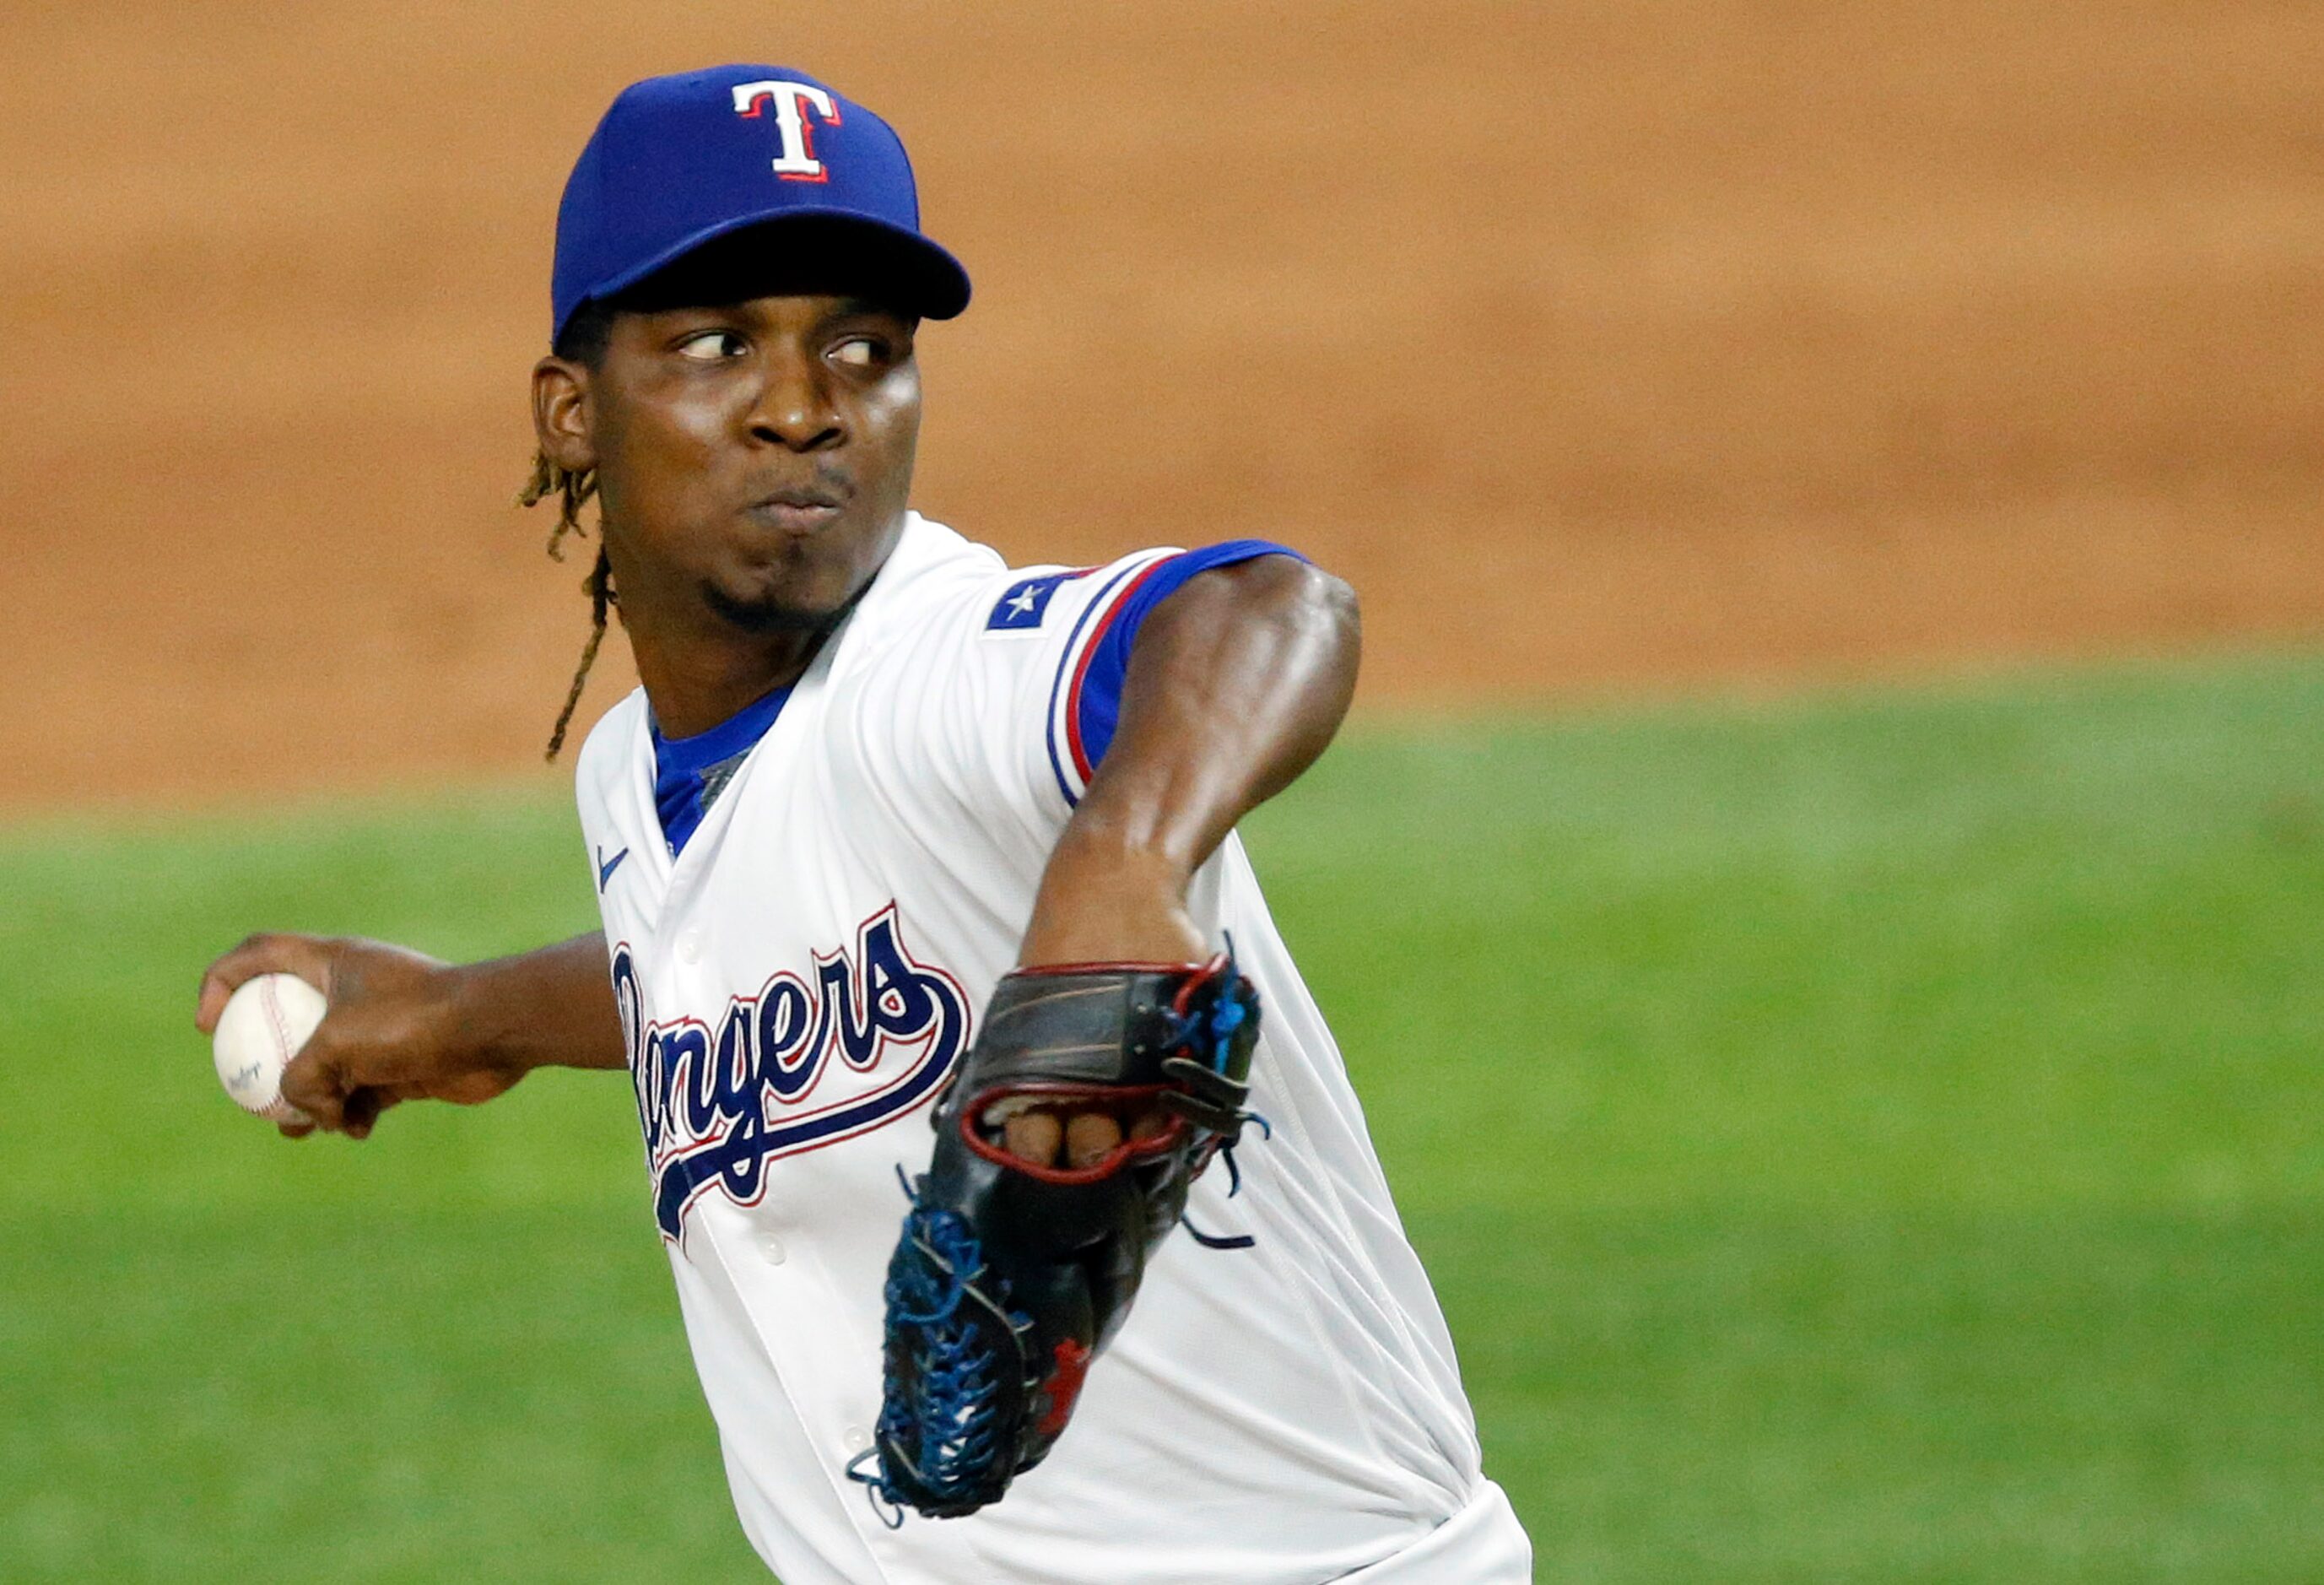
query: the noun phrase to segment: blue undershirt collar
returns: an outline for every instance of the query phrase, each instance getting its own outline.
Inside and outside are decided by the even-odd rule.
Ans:
[[[655,758],[654,799],[670,854],[676,858],[749,752],[772,726],[794,689],[787,686],[768,694],[720,723],[698,734],[680,739],[665,739],[649,712],[650,733]]]

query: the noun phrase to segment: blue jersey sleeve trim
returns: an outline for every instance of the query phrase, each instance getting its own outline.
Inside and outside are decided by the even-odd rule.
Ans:
[[[1057,726],[1059,696],[1065,689],[1075,655],[1081,650],[1083,632],[1134,570],[1134,566],[1122,567],[1108,580],[1078,615],[1067,637],[1059,668],[1053,681],[1044,734],[1052,770],[1058,787],[1069,808],[1077,802],[1077,791],[1068,771]]]
[[[1152,565],[1102,620],[1102,629],[1092,641],[1074,695],[1067,705],[1075,767],[1084,782],[1102,759],[1118,725],[1121,696],[1132,648],[1142,622],[1159,604],[1203,572],[1278,554],[1305,561],[1298,552],[1277,543],[1259,539],[1240,539],[1181,552]],[[1069,643],[1062,679],[1076,664]],[[1077,801],[1068,788],[1068,802]]]

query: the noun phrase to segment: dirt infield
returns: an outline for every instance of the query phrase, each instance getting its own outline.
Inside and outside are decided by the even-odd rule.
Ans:
[[[0,646],[13,704],[0,801],[20,806],[428,780],[532,764],[586,625],[577,576],[541,559],[544,523],[507,508],[530,454],[523,377],[544,336],[550,226],[562,174],[607,97],[630,77],[729,58],[812,68],[894,118],[916,150],[929,226],[971,264],[977,306],[927,336],[921,508],[1025,559],[1074,560],[1250,532],[1287,539],[1356,579],[1367,601],[1369,699],[1517,696],[2324,631],[2324,150],[2314,124],[2313,12],[2273,4],[1744,4],[945,5],[641,7],[578,0],[566,5],[103,5],[0,15],[0,272],[12,597]],[[628,681],[618,662],[590,690],[594,712]]]

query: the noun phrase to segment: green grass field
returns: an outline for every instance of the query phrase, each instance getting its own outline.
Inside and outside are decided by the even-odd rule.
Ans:
[[[2113,669],[1775,703],[1359,731],[1248,834],[1284,928],[1346,1046],[1393,1182],[1451,1315],[1494,1472],[1529,1523],[1544,1581],[2319,1580],[2324,1571],[2324,659],[2276,658]],[[546,1074],[490,1109],[398,1112],[370,1144],[282,1144],[218,1095],[189,1013],[200,964],[254,926],[365,931],[456,955],[517,948],[594,921],[584,862],[560,799],[505,794],[430,806],[379,805],[229,823],[33,824],[0,834],[0,1580],[703,1580],[757,1578],[733,1523],[643,1196],[632,1107],[617,1078]]]

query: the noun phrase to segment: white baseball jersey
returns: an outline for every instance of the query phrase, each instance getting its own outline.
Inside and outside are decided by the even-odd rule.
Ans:
[[[908,1203],[899,1178],[929,1164],[933,1097],[967,1048],[980,1008],[1015,958],[1047,859],[1106,742],[1138,604],[1193,564],[1151,550],[1096,569],[1009,569],[998,555],[915,514],[870,589],[792,689],[696,740],[661,743],[641,690],[597,724],[578,760],[578,806],[603,908],[659,1223],[744,1530],[785,1585],[1151,1585],[1443,1581],[1514,1585],[1531,1577],[1526,1540],[1480,1458],[1444,1320],[1398,1220],[1336,1047],[1277,934],[1239,841],[1231,836],[1191,887],[1192,917],[1214,944],[1228,932],[1265,1008],[1250,1102],[1273,1126],[1240,1147],[1240,1193],[1216,1166],[1194,1184],[1188,1219],[1211,1235],[1250,1235],[1251,1248],[1213,1251],[1176,1234],[1158,1250],[1125,1324],[1089,1372],[1075,1416],[1047,1461],[973,1517],[887,1525],[846,1467],[869,1445],[881,1399],[882,1282]]]

